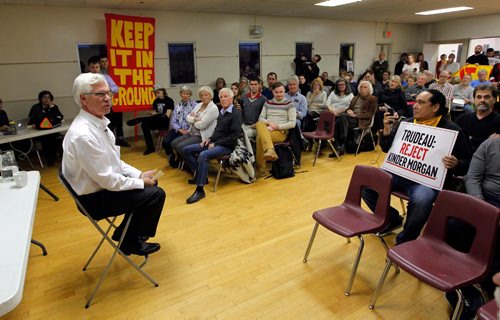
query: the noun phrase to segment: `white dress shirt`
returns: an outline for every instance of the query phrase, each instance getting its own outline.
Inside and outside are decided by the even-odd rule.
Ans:
[[[100,119],[89,113],[81,109],[80,112],[74,120],[66,134],[63,143],[63,149],[62,172],[72,187],[78,195],[83,195],[97,192],[103,190],[120,191],[144,188],[144,181],[140,179],[141,171],[131,166],[120,160],[120,147],[115,146],[115,138],[113,134],[107,127],[109,120],[104,117]]]

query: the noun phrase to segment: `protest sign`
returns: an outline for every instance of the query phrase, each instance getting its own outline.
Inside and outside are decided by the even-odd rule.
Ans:
[[[447,170],[442,162],[443,157],[451,154],[458,134],[457,131],[442,128],[416,124],[407,122],[401,122],[391,147],[381,167],[385,170],[402,177],[437,190],[442,190]]]
[[[107,35],[107,47],[109,66],[108,72],[111,77],[118,86],[120,91],[113,98],[113,110],[117,112],[122,111],[128,111],[147,110],[152,108],[152,103],[155,98],[152,88],[154,84],[154,61],[155,39],[155,19],[151,18],[128,16],[112,14],[105,14]]]

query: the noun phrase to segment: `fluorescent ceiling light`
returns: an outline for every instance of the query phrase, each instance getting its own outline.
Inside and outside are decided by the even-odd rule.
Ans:
[[[333,7],[347,4],[361,1],[363,0],[329,0],[323,2],[317,3],[314,5],[320,6]]]
[[[433,10],[421,12],[414,13],[417,15],[431,15],[447,13],[461,11],[474,9],[471,7],[451,7],[453,8],[448,8]]]

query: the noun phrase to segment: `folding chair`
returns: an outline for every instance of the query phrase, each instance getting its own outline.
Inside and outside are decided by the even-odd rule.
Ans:
[[[321,147],[322,141],[326,141],[330,146],[340,162],[340,158],[335,148],[332,143],[334,140],[335,119],[335,115],[329,111],[325,111],[320,114],[319,121],[317,128],[314,132],[303,132],[304,138],[308,139],[312,139],[317,148],[313,164],[315,166]]]
[[[92,218],[78,199],[78,196],[73,189],[64,176],[61,170],[59,170],[59,180],[71,195],[77,206],[78,210],[86,216],[97,230],[102,236],[102,238],[86,263],[83,268],[83,271],[85,271],[104,242],[106,241],[111,245],[114,250],[108,262],[89,298],[85,305],[85,309],[89,307],[97,291],[100,287],[110,268],[115,258],[117,253],[121,256],[135,269],[156,287],[160,285],[149,275],[141,268],[148,262],[148,256],[146,255],[142,264],[138,265],[135,263],[119,249],[121,245],[128,229],[133,216],[133,212],[128,218],[118,244],[115,244],[108,234],[109,234],[112,228],[116,228],[115,222],[117,216],[110,218],[105,218],[109,225],[104,229],[99,226],[98,221]]]
[[[316,222],[303,260],[304,264],[308,258],[319,224],[333,232],[348,239],[355,236],[359,238],[360,244],[347,287],[344,294],[349,297],[353,283],[364,247],[364,243],[363,234],[373,234],[380,240],[386,251],[388,250],[387,244],[379,233],[389,221],[390,193],[392,185],[392,176],[388,173],[378,168],[359,165],[355,167],[344,202],[339,206],[324,209],[314,212],[313,217]],[[374,213],[366,211],[361,207],[361,190],[364,186],[376,191],[379,195]],[[398,273],[399,268],[395,267]]]
[[[372,143],[375,151],[376,147],[372,132],[372,130],[371,130],[374,124],[375,116],[376,113],[374,113],[374,115],[372,117],[371,122],[369,127],[362,129],[358,127],[353,129],[354,130],[362,130],[361,135],[361,137],[359,141],[355,155],[356,157],[359,152],[359,149],[364,137],[368,133],[370,134]]]
[[[421,281],[441,291],[448,292],[456,291],[458,297],[457,304],[452,319],[459,319],[464,305],[464,298],[461,288],[473,285],[482,295],[483,299],[487,301],[487,296],[478,283],[485,279],[492,261],[496,240],[500,213],[500,209],[469,195],[446,190],[440,192],[435,203],[423,233],[418,239],[404,243],[390,249],[387,254],[387,262],[369,306],[372,310],[381,291],[391,265],[397,265]],[[469,251],[465,252],[456,250],[447,243],[447,227],[450,219],[460,220],[474,227],[476,232]]]
[[[215,181],[214,186],[212,191],[215,192],[216,192],[221,172],[223,168],[224,162],[225,161],[229,160],[231,156],[229,155],[225,155],[216,159],[219,165],[218,168],[217,176]]]

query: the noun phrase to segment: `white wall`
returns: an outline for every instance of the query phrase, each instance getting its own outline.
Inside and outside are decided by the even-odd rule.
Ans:
[[[156,42],[155,63],[156,81],[168,86],[168,67],[167,42],[184,41],[195,41],[196,47],[198,85],[213,84],[216,77],[223,76],[229,84],[238,78],[238,41],[252,41],[248,35],[249,26],[255,22],[252,15],[239,15],[169,12],[108,10],[96,8],[86,8],[0,5],[0,37],[3,41],[0,47],[0,96],[10,117],[15,119],[26,116],[30,106],[35,103],[38,92],[44,89],[51,90],[55,97],[55,103],[59,105],[66,117],[73,118],[79,110],[71,100],[71,88],[74,77],[79,73],[79,66],[76,43],[106,43],[104,12],[123,14],[156,17]],[[380,23],[258,16],[256,22],[264,27],[264,35],[261,39],[261,71],[264,76],[271,71],[277,72],[279,79],[285,79],[293,73],[293,61],[296,41],[309,41],[314,43],[314,52],[322,55],[323,59],[319,65],[321,70],[326,71],[332,76],[337,75],[340,42],[355,43],[355,73],[359,74],[366,69],[377,55],[376,43],[392,43],[391,70],[400,53],[406,51],[419,51],[425,38],[425,26],[397,24],[388,25],[393,34],[391,39],[383,39],[384,23]],[[177,88],[168,88],[169,95],[178,100]]]

